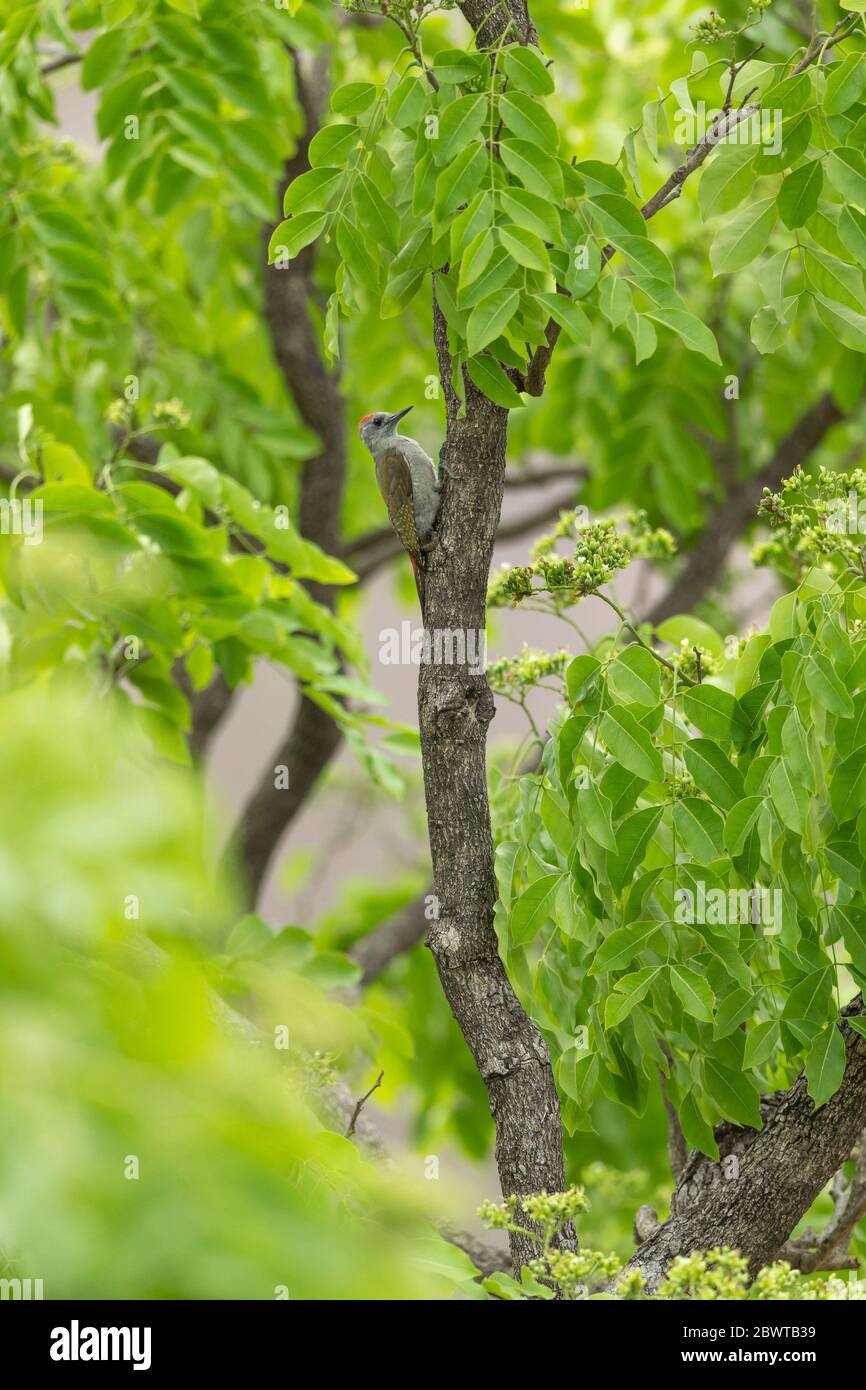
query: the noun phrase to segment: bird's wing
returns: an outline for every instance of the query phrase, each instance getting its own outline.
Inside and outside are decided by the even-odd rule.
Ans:
[[[380,453],[376,460],[376,472],[377,482],[387,506],[391,523],[405,548],[416,563],[420,558],[421,552],[417,531],[411,473],[406,459],[397,448],[388,448]]]

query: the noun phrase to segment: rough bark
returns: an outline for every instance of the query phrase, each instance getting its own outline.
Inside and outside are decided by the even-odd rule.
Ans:
[[[496,891],[485,760],[487,728],[494,714],[493,698],[484,675],[473,672],[468,665],[433,661],[420,667],[418,701],[426,803],[438,914],[427,935],[445,995],[485,1084],[496,1131],[496,1158],[503,1194],[525,1194],[564,1187],[563,1147],[559,1102],[545,1042],[517,1000],[500,959],[493,920]],[[507,414],[467,383],[467,410],[462,420],[451,385],[446,323],[438,309],[434,309],[436,345],[447,409],[447,431],[439,462],[445,476],[436,542],[428,557],[426,600],[428,630],[484,633],[487,582],[503,493]],[[536,1248],[525,1236],[512,1237],[512,1258],[516,1270],[533,1257]]]
[[[807,1093],[805,1075],[801,1075],[788,1091],[762,1099],[763,1130],[757,1131],[725,1124],[715,1131],[721,1157],[718,1163],[692,1150],[677,1184],[669,1218],[644,1240],[630,1262],[629,1268],[640,1267],[650,1289],[656,1288],[675,1256],[722,1245],[737,1248],[748,1260],[751,1273],[783,1254],[790,1233],[851,1152],[866,1122],[866,1041],[844,1022],[842,1028],[848,1057],[842,1088],[822,1107],[817,1110]],[[859,998],[842,1014],[862,1014],[863,1004]]]

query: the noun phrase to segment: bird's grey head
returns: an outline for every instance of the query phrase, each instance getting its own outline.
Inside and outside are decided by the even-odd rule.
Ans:
[[[375,412],[365,415],[360,422],[358,428],[361,440],[374,456],[396,436],[398,422],[413,408],[411,406],[392,414],[385,412]]]

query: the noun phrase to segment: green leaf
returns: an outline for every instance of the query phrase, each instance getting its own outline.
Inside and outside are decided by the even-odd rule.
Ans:
[[[474,142],[481,132],[487,113],[487,99],[479,94],[459,98],[446,106],[439,120],[438,137],[432,143],[435,162],[440,165],[448,162],[464,147]]]
[[[705,221],[716,214],[730,211],[741,202],[754,186],[756,176],[754,169],[755,151],[753,145],[720,145],[706,163],[700,179],[698,201],[702,217]]]
[[[683,745],[683,756],[687,769],[698,787],[725,811],[730,811],[744,796],[743,776],[719,746],[708,739],[695,739]]]
[[[816,295],[818,317],[834,338],[847,347],[859,352],[866,352],[866,315],[859,313],[845,305],[830,300],[820,294]]]
[[[801,835],[805,832],[806,820],[808,813],[809,797],[805,787],[797,780],[785,759],[781,758],[777,762],[769,777],[769,790],[776,810],[783,823],[796,834]]]
[[[544,244],[537,235],[518,226],[506,226],[498,228],[498,234],[501,245],[518,264],[526,268],[550,273],[550,263]]]
[[[461,261],[458,282],[458,293],[474,282],[487,266],[493,254],[496,245],[492,231],[488,228],[483,228],[472,240],[466,248]]]
[[[579,788],[576,795],[576,818],[593,840],[604,848],[617,853],[617,841],[612,827],[611,816],[611,803],[591,781],[588,786]]]
[[[543,106],[524,93],[518,91],[501,96],[499,100],[499,116],[509,130],[522,139],[538,144],[544,148],[555,152],[558,144],[558,134],[556,124]]]
[[[471,285],[458,289],[457,304],[459,308],[472,308],[489,298],[515,276],[516,268],[512,259],[502,247],[497,245],[486,268]]]
[[[613,931],[605,938],[597,950],[589,969],[588,974],[595,975],[616,971],[626,968],[639,953],[648,947],[650,943],[663,926],[661,922],[653,920],[636,922]]]
[[[763,94],[762,105],[766,111],[780,111],[784,119],[799,114],[806,105],[811,96],[811,88],[808,73],[804,72],[784,79],[768,88]]]
[[[468,374],[475,385],[491,400],[507,409],[523,408],[524,402],[518,392],[497,362],[489,355],[470,357],[467,363]]]
[[[714,275],[736,271],[747,265],[763,251],[767,244],[777,218],[776,198],[766,198],[750,204],[735,217],[724,223],[715,238],[710,249],[710,258]]]
[[[689,350],[699,353],[720,366],[721,359],[714,334],[701,320],[684,309],[654,307],[646,311],[646,316],[670,329],[678,335]]]
[[[737,803],[729,812],[726,820],[724,832],[724,844],[731,855],[736,857],[741,854],[747,839],[754,829],[764,804],[764,798],[759,796],[750,796]]]
[[[310,164],[313,168],[322,167],[345,166],[350,152],[360,139],[361,132],[357,126],[346,124],[332,124],[316,132],[310,143],[308,156]]]
[[[627,770],[649,781],[661,781],[664,775],[661,753],[655,748],[648,732],[634,717],[626,707],[606,711],[601,720],[599,732],[612,753]]]
[[[690,1092],[684,1099],[679,1107],[678,1113],[682,1132],[688,1146],[697,1149],[715,1161],[719,1160],[719,1149],[714,1137],[712,1128],[703,1117],[694,1098],[694,1094]]]
[[[745,1070],[761,1066],[770,1059],[780,1046],[779,1030],[777,1020],[771,1019],[760,1023],[749,1030],[746,1036],[743,1065]]]
[[[560,873],[551,873],[540,878],[526,889],[515,901],[509,920],[509,933],[513,946],[524,946],[535,937],[552,914],[556,894],[564,876]]]
[[[722,852],[723,822],[718,812],[705,801],[695,797],[687,797],[675,802],[673,808],[673,819],[677,837],[697,863],[707,863]]]
[[[283,207],[284,217],[310,210],[319,211],[325,210],[344,176],[344,170],[326,166],[306,171],[293,181],[286,190]]]
[[[832,1006],[833,984],[833,971],[827,966],[812,972],[791,989],[783,1006],[782,1017],[798,1038],[810,1043],[820,1031],[828,1016],[828,1012]]]
[[[646,237],[616,233],[611,238],[612,243],[628,261],[633,271],[643,277],[673,286],[675,277],[672,263],[660,247]]]
[[[467,327],[467,345],[470,355],[474,356],[495,339],[500,336],[517,312],[520,296],[517,290],[502,288],[474,307],[470,314]]]
[[[786,342],[795,318],[799,297],[791,296],[784,304],[781,315],[773,308],[765,306],[758,310],[751,320],[750,329],[750,338],[759,352],[763,355],[773,354]]]
[[[729,691],[705,684],[685,691],[682,696],[684,711],[689,720],[704,734],[710,738],[737,741],[749,733],[749,726],[738,701]]]
[[[373,245],[383,246],[396,255],[400,247],[400,223],[397,214],[385,199],[371,179],[362,174],[355,178],[353,189],[353,200],[357,215],[357,225],[362,229]]]
[[[604,193],[593,197],[589,205],[592,213],[602,232],[612,240],[624,236],[647,237],[646,224],[638,208],[623,195],[612,193]]]
[[[845,206],[842,210],[837,226],[838,234],[843,244],[860,266],[866,268],[866,215],[855,208]]]
[[[579,344],[587,344],[591,337],[591,323],[583,309],[572,300],[563,295],[545,292],[536,294],[535,300],[565,332],[572,341]]]
[[[680,964],[671,964],[670,969],[671,983],[686,1012],[689,1016],[705,1022],[712,1022],[715,1003],[715,997],[706,979],[692,970]]]
[[[357,226],[342,214],[337,220],[336,240],[338,250],[342,259],[354,277],[374,293],[378,292],[379,278],[379,271],[375,261],[371,258],[368,241]]]
[[[817,208],[819,198],[823,185],[823,172],[820,160],[815,159],[806,163],[785,177],[778,198],[779,215],[785,226],[791,229],[802,227]]]
[[[852,700],[824,653],[817,652],[804,658],[805,683],[810,693],[817,702],[831,713],[844,717],[852,717],[854,709]]]
[[[440,84],[449,85],[458,85],[470,80],[478,75],[479,68],[478,61],[478,55],[465,53],[461,48],[439,52],[435,58],[433,70],[436,77]]]
[[[545,63],[537,49],[515,45],[505,48],[503,56],[503,65],[505,73],[513,87],[531,95],[546,95],[554,92],[554,81]]]
[[[733,1123],[763,1129],[760,1113],[758,1091],[749,1077],[726,1066],[713,1057],[708,1057],[704,1064],[704,1072],[709,1092],[722,1115]]]
[[[828,72],[824,101],[825,114],[832,115],[843,113],[860,100],[866,88],[866,64],[861,53],[851,53]]]
[[[637,704],[648,708],[655,707],[660,697],[660,682],[659,665],[649,651],[637,645],[632,645],[619,654],[608,668],[608,679],[614,695],[620,700]]]
[[[499,196],[502,212],[517,225],[537,235],[543,240],[556,244],[561,240],[562,233],[557,209],[550,204],[549,195],[545,197],[524,189],[510,188],[501,192]]]
[[[280,255],[293,259],[301,249],[313,242],[323,231],[327,221],[327,214],[315,211],[307,211],[280,222],[271,236],[268,251],[268,261],[271,265]]]
[[[841,824],[854,818],[866,803],[866,761],[860,748],[834,766],[830,788],[830,801],[836,819]]]
[[[427,107],[428,99],[426,85],[411,73],[406,73],[395,88],[389,101],[388,116],[391,123],[397,128],[403,130],[410,129],[418,124]]]
[[[356,82],[342,85],[336,88],[331,97],[331,108],[336,114],[347,115],[357,115],[368,109],[376,99],[376,88],[373,84],[366,82]]]
[[[90,45],[84,57],[81,73],[81,85],[86,92],[105,85],[122,69],[130,47],[128,26],[107,31],[97,36]]]
[[[606,1030],[619,1025],[645,997],[652,983],[658,975],[661,968],[651,966],[620,978],[616,983],[614,991],[608,997],[605,1003],[604,1024]]]
[[[831,184],[848,202],[856,204],[860,208],[866,208],[866,159],[861,151],[847,148],[837,148],[829,152],[825,161],[825,172]]]
[[[437,219],[444,221],[474,194],[485,172],[487,160],[485,146],[478,142],[468,146],[439,175],[436,181],[434,206]]]
[[[804,264],[807,280],[820,297],[826,297],[862,314],[866,309],[866,297],[864,293],[862,272],[839,258],[814,248],[807,248],[804,255]]]
[[[846,1058],[844,1042],[841,1033],[835,1023],[831,1023],[815,1039],[805,1061],[805,1070],[809,1095],[818,1107],[824,1105],[840,1087],[844,1075]]]
[[[556,207],[561,203],[564,195],[563,175],[558,161],[536,145],[528,141],[518,139],[500,140],[499,151],[502,161],[511,174],[518,179],[528,191],[552,201]]]
[[[731,1034],[753,1015],[755,1007],[755,999],[750,989],[740,987],[733,990],[720,1001],[716,1015],[714,1030],[714,1039],[719,1040]]]
[[[572,705],[582,702],[588,698],[591,688],[589,684],[601,669],[600,662],[594,657],[586,653],[580,653],[568,666],[566,674],[566,684],[569,700]],[[594,681],[595,697],[597,701],[598,681]]]

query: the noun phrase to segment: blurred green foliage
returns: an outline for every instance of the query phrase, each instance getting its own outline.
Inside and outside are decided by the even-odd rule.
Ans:
[[[349,1011],[328,1002],[321,989],[335,978],[329,971],[298,973],[308,952],[297,939],[273,947],[289,964],[272,964],[258,1006],[260,1041],[252,1043],[228,1030],[209,983],[219,971],[201,952],[225,931],[233,911],[233,886],[215,879],[203,853],[201,797],[191,775],[151,761],[128,716],[88,705],[79,681],[71,679],[47,696],[7,695],[0,720],[0,974],[0,1045],[6,1061],[0,1073],[0,1242],[12,1273],[43,1280],[47,1298],[427,1298],[445,1295],[453,1285],[434,1266],[465,1272],[427,1225],[416,1187],[366,1161],[350,1141],[320,1124],[312,1107],[318,1083],[308,1075],[305,1048],[310,1039],[336,1056],[357,1046],[360,1026]],[[235,965],[249,947],[240,931],[233,941]],[[280,1028],[288,1029],[289,1049],[274,1041]]]

